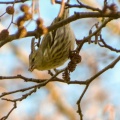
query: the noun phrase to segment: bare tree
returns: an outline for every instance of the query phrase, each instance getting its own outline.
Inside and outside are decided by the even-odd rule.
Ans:
[[[2,74],[3,70],[2,71],[3,67],[1,67],[0,85],[4,88],[11,79],[12,85],[10,82],[10,89],[14,83],[20,84],[15,90],[8,91],[7,89],[6,91],[0,88],[0,94],[1,102],[3,99],[6,104],[10,102],[13,103],[13,107],[4,115],[0,114],[1,117],[0,120],[4,120],[8,119],[13,111],[18,106],[18,102],[20,102],[28,98],[28,97],[41,90],[41,88],[45,88],[51,92],[50,96],[48,96],[48,100],[54,103],[54,100],[60,111],[65,114],[69,119],[74,120],[78,119],[77,113],[79,115],[79,119],[82,120],[84,119],[83,115],[84,115],[82,108],[85,108],[86,104],[86,101],[82,100],[84,97],[86,92],[90,86],[94,81],[98,81],[97,83],[98,85],[101,80],[99,76],[105,72],[112,68],[119,62],[120,58],[119,54],[120,50],[112,44],[109,44],[110,41],[104,38],[104,34],[108,33],[103,30],[105,28],[113,34],[118,34],[119,28],[117,23],[120,17],[120,12],[119,12],[116,4],[120,2],[110,3],[106,0],[102,1],[102,7],[97,6],[97,3],[93,3],[89,1],[85,2],[81,2],[80,0],[70,1],[70,3],[65,3],[64,5],[72,10],[75,9],[74,13],[70,17],[55,24],[46,27],[44,24],[44,19],[40,16],[41,10],[41,3],[39,6],[39,0],[15,0],[10,2],[0,2],[0,5],[6,5],[5,9],[3,9],[1,15],[0,14],[1,20],[1,25],[5,22],[9,23],[6,28],[1,30],[0,35],[0,45],[1,49],[6,46],[9,45],[6,50],[8,51],[11,50],[19,60],[24,67],[23,68],[17,67],[7,76],[7,75]],[[78,32],[79,28],[79,23],[81,27],[84,23],[88,27],[82,31],[84,33],[78,33],[83,35],[82,39],[81,37],[76,38],[76,47],[73,52],[72,57],[70,54],[70,59],[67,66],[60,70],[54,71],[43,72],[34,71],[33,73],[27,73],[28,61],[28,54],[26,54],[21,45],[17,46],[13,43],[14,41],[18,42],[21,38],[30,39],[34,37],[37,40],[36,45],[39,41],[41,36],[47,33],[74,21],[76,21],[74,27]],[[72,85],[77,85],[84,86],[83,90],[80,95],[76,103],[78,108],[72,108],[68,102],[64,98],[62,94],[62,90],[56,86],[56,82],[62,84],[71,86]],[[62,1],[54,0],[48,1],[46,0],[46,4],[44,6],[45,9],[47,9],[47,2],[51,2],[52,7],[53,4],[61,6],[59,11],[59,15],[61,15],[63,11],[62,5]],[[96,98],[102,101],[108,97],[105,92],[100,89],[99,94]],[[100,61],[105,62],[104,57],[104,55],[107,56],[106,60],[110,61],[108,65],[104,66],[100,71],[99,66]],[[90,46],[99,47],[101,51],[96,51],[96,47],[94,52],[88,49],[88,52],[84,47],[85,45]],[[84,76],[80,71],[82,71],[86,64],[87,69]],[[46,119],[42,116],[34,117],[31,119]],[[77,73],[79,79],[70,76],[74,73]],[[34,30],[30,31],[29,25],[34,24]],[[113,111],[113,106],[108,105],[105,110],[112,109]],[[114,119],[114,112],[110,113],[110,119]],[[10,33],[10,29],[16,29],[15,33]],[[16,98],[13,98],[12,94],[18,94]],[[90,77],[83,80],[82,76]],[[108,51],[109,51],[115,54],[112,56]],[[21,84],[20,79],[26,83]],[[59,115],[54,117],[55,119],[59,119],[57,118]],[[11,61],[8,62],[12,63],[14,67],[14,63]],[[5,107],[3,111],[6,111],[7,108]],[[74,94],[71,94],[71,97],[74,97]],[[20,10],[17,9],[16,6],[20,8]],[[5,106],[3,102],[1,106]],[[82,10],[82,13],[77,11]],[[31,46],[26,44],[27,47]],[[34,73],[35,78],[32,76]],[[77,68],[81,68],[78,71]],[[22,96],[19,95],[21,92]],[[96,5],[97,7],[92,7]],[[82,20],[78,22],[77,20]],[[95,93],[97,91],[97,87],[96,89]],[[44,105],[45,103],[49,101],[45,101]],[[114,56],[117,56],[116,59]],[[79,77],[78,72],[80,75]],[[36,17],[37,15],[37,21]]]

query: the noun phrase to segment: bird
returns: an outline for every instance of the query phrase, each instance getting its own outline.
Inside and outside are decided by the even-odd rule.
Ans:
[[[29,70],[32,71],[35,69],[42,71],[44,70],[48,70],[55,69],[60,66],[61,66],[69,59],[69,55],[70,51],[74,50],[75,42],[75,36],[73,30],[71,28],[70,23],[69,23],[65,25],[49,32],[46,34],[44,36],[38,48],[36,49],[35,50],[34,40],[32,40],[31,45],[31,52],[29,56]],[[69,17],[69,8],[64,7],[64,11],[61,16],[57,16],[53,21],[51,25],[53,25],[63,20],[64,20]]]

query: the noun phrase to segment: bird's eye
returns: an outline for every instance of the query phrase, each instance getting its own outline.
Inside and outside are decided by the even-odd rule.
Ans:
[[[35,58],[34,59],[33,57],[32,62],[34,62]]]

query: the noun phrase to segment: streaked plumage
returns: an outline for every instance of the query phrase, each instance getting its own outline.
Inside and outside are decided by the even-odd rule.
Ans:
[[[29,66],[31,71],[35,69],[42,70],[48,70],[56,68],[64,64],[69,57],[69,52],[74,49],[75,39],[73,31],[71,29],[70,24],[68,24],[66,25],[61,27],[55,30],[50,32],[44,36],[42,41],[38,49],[31,53],[29,57]],[[67,18],[69,15],[69,10],[67,9],[65,9],[62,17],[60,18],[56,17],[52,23],[53,24],[54,24],[62,20]]]

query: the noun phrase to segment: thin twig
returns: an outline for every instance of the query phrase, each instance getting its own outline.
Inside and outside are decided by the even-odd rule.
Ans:
[[[79,3],[78,0],[77,1],[79,4],[80,5],[76,4],[72,5],[74,4],[65,3],[65,7],[66,6],[70,8],[74,8],[72,7],[77,8],[84,8],[89,9],[93,11],[103,12],[98,8],[95,8],[84,4],[79,1]],[[61,1],[56,0],[57,5],[58,4],[61,4]]]
[[[103,40],[102,36],[100,36],[100,39],[98,43],[100,47],[103,47],[115,52],[118,52],[116,53],[120,52],[120,49],[113,48],[113,47],[109,45]],[[104,45],[101,44],[102,42],[103,44]]]
[[[25,99],[33,93],[36,92],[37,89],[35,87],[34,89],[27,93],[23,95],[22,96],[22,97],[12,100],[11,99],[3,98],[1,99],[4,100],[14,102],[21,101]]]
[[[13,108],[9,111],[7,115],[1,118],[0,119],[1,120],[6,120],[12,112],[13,110],[17,108],[17,104],[18,103],[14,102]]]
[[[77,102],[78,109],[77,113],[78,112],[80,116],[80,120],[83,120],[83,117],[81,108],[80,103],[84,95],[87,90],[89,85],[86,85],[86,86],[81,95]]]
[[[17,1],[5,2],[0,2],[0,4],[8,4],[21,3],[22,2],[23,3],[27,1],[31,1],[29,0],[17,0]]]
[[[87,41],[93,36],[98,33],[99,33],[99,32],[102,28],[106,26],[106,24],[112,20],[113,20],[113,18],[109,18],[107,19],[103,22],[99,28],[96,28],[98,29],[91,34],[83,39],[83,40],[78,46],[76,49],[78,51],[80,51],[84,43]]]
[[[56,78],[57,75],[64,71],[64,69],[63,69],[59,71],[53,76],[49,79],[41,82],[39,84],[29,87],[17,90],[9,92],[5,92],[0,95],[0,97],[1,97],[11,94],[19,92],[23,92],[31,89],[38,88],[38,89],[43,86],[44,86],[49,82],[53,80],[55,78]],[[17,78],[17,77],[21,78],[25,80],[31,80],[31,77],[30,79],[22,76],[20,75],[18,76],[9,77],[10,78]],[[8,80],[8,77],[2,77],[0,78],[7,78]],[[59,80],[62,82],[63,82],[65,81]],[[38,80],[38,79],[37,78],[37,80]]]
[[[77,102],[78,107],[78,111],[77,112],[79,113],[81,120],[83,120],[83,117],[80,104],[81,101],[89,86],[92,81],[96,79],[94,78],[96,78],[106,71],[114,67],[119,60],[120,60],[120,56],[118,56],[115,60],[103,69],[93,76],[85,81],[86,86],[79,98]]]

